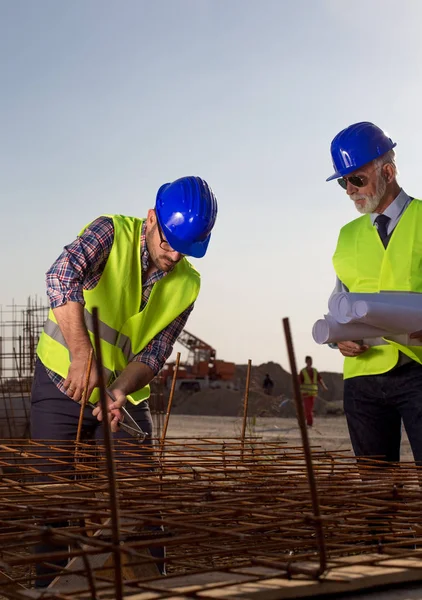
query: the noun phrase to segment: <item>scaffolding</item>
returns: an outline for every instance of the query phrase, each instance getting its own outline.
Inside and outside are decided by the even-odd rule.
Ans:
[[[0,439],[6,439],[27,438],[29,433],[30,393],[36,358],[36,350],[39,338],[48,315],[49,308],[44,301],[36,297],[28,297],[26,305],[16,304],[14,299],[10,305],[0,306]],[[161,435],[165,412],[163,392],[163,382],[161,376],[157,376],[151,384],[151,395],[149,401],[153,420],[157,435]]]
[[[13,302],[9,305],[0,307],[0,438],[26,438],[29,434],[29,397],[36,357],[36,348],[41,331],[48,312],[48,307],[38,298],[28,297],[26,305],[20,305]]]
[[[3,389],[9,389],[21,392],[20,383],[27,384],[32,376],[35,363],[37,342],[48,313],[48,307],[37,298],[29,297],[26,305],[19,305],[14,302],[6,307],[0,306],[0,382]]]

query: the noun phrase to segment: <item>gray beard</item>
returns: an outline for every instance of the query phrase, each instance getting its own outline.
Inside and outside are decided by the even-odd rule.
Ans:
[[[365,195],[354,194],[350,196],[355,203],[356,210],[362,214],[367,214],[375,212],[379,205],[382,199],[385,194],[387,185],[385,180],[380,175],[377,181],[377,189],[375,194],[371,196]],[[359,199],[365,199],[365,204],[359,206],[355,201]]]

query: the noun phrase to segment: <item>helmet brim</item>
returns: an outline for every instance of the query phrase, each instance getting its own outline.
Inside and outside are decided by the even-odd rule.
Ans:
[[[167,240],[170,245],[172,249],[182,254],[196,258],[202,258],[206,253],[210,239],[211,235],[210,233],[204,240],[195,242],[190,242],[182,241],[172,234],[170,230],[165,227],[164,226],[163,230]]]
[[[370,160],[362,164],[356,165],[352,165],[349,167],[336,172],[326,179],[326,182],[340,178],[346,176],[355,171],[362,168],[366,165],[379,158],[385,154],[392,149],[396,147],[397,143],[393,143],[389,149],[382,153],[377,155]]]
[[[326,179],[326,182],[336,179],[338,179],[342,177],[342,175],[336,172],[337,173],[335,173]]]

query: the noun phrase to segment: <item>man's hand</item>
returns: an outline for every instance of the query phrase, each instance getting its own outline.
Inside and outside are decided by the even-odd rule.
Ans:
[[[107,393],[107,411],[111,430],[114,434],[118,429],[118,423],[123,420],[123,414],[120,409],[127,403],[127,397],[121,390],[109,388],[109,392],[112,394],[113,398]],[[93,410],[93,415],[96,416],[99,421],[103,421],[103,412],[99,401]]]
[[[362,354],[368,350],[369,346],[364,344],[360,344],[356,342],[350,341],[345,341],[343,342],[338,342],[337,346],[343,356],[348,357],[356,357]]]
[[[70,365],[67,377],[63,384],[67,391],[67,395],[77,402],[81,401],[83,395],[89,359],[89,354],[79,355],[73,359]],[[92,363],[86,398],[89,399],[90,396],[94,388],[99,386],[99,375],[95,357],[92,357]]]
[[[127,400],[127,396],[148,384],[153,378],[155,374],[150,367],[143,363],[134,361],[129,363],[108,389],[114,399],[107,397],[108,407],[108,416],[112,431],[115,432],[118,430],[118,422],[123,419],[123,414],[120,409],[124,406]],[[100,404],[98,402],[93,411],[94,416],[101,422],[104,417]]]
[[[416,339],[420,341],[422,341],[422,330],[420,330],[410,334],[409,337],[411,339]]]
[[[90,353],[92,352],[92,346],[85,322],[84,317],[84,306],[77,302],[71,301],[52,310],[69,349],[72,358],[68,373],[64,382],[64,386],[69,397],[78,402],[82,399]],[[95,358],[93,358],[89,382],[87,392],[87,399],[91,394],[93,389],[99,385],[98,369],[96,363]]]

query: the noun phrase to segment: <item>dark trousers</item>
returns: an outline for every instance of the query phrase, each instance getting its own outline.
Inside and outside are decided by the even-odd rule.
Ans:
[[[80,405],[58,390],[56,386],[49,377],[42,362],[37,359],[31,393],[31,439],[36,440],[55,440],[54,448],[60,447],[60,442],[76,441],[80,410]],[[46,459],[37,460],[36,467],[45,475],[40,475],[37,479],[44,482],[56,480],[49,476],[59,472],[64,474],[74,469],[74,458],[71,452],[62,452],[43,449],[39,449],[37,453]],[[152,444],[152,421],[148,402],[146,401],[136,406],[128,402],[126,408],[144,432],[149,434],[139,449],[139,461],[142,465],[142,469],[153,469],[152,456],[148,449]],[[81,441],[96,440],[100,444],[103,439],[103,426],[92,414],[92,409],[88,407],[84,411],[81,436]],[[37,563],[36,571],[37,575],[36,587],[43,587],[49,584],[55,577],[55,571],[41,563]],[[47,541],[35,547],[36,553],[67,551],[67,546],[52,545]],[[150,549],[152,555],[157,558],[164,558],[164,547],[154,547]],[[126,431],[120,430],[113,434],[114,439],[134,439]],[[119,468],[124,468],[125,455],[120,455],[116,450],[116,457],[119,461]],[[67,522],[50,523],[49,527],[66,527]],[[54,561],[56,566],[65,566],[68,561]],[[133,472],[134,457],[131,451],[130,468]],[[164,573],[164,567],[159,563],[159,567]],[[54,459],[61,461],[54,464]],[[144,466],[150,462],[150,467]]]
[[[400,461],[401,427],[403,422],[412,450],[416,465],[422,465],[422,365],[413,361],[381,375],[362,376],[346,379],[344,383],[344,407],[350,436],[354,452],[357,457],[379,457],[382,461]]]

